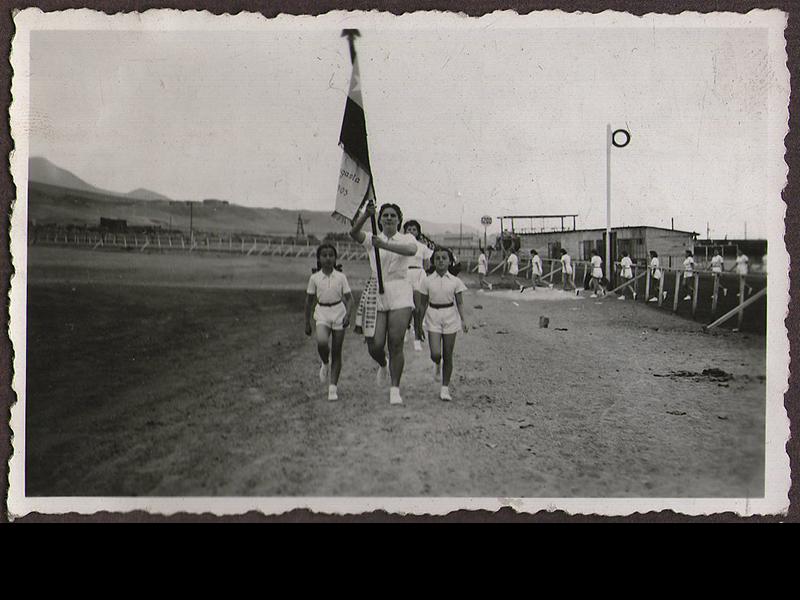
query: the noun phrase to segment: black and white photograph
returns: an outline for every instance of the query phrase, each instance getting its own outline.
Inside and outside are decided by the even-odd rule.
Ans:
[[[478,17],[450,12],[332,12],[316,16],[150,10],[126,14],[28,9],[16,13],[12,48],[11,171],[17,191],[11,217],[10,335],[13,349],[9,515],[143,511],[155,514],[278,515],[298,508],[331,515],[370,513],[445,515],[457,509],[621,516],[665,509],[686,515],[781,515],[789,509],[789,422],[783,400],[789,381],[789,257],[784,238],[789,86],[784,11],[651,14],[500,11]]]

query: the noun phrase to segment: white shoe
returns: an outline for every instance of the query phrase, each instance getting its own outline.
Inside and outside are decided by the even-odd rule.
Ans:
[[[422,351],[422,345],[420,340],[414,340],[414,350],[417,351]]]
[[[657,298],[655,297],[653,297],[649,299],[648,302],[657,302]]]
[[[666,300],[668,295],[668,294],[665,290],[663,293],[663,299]]]
[[[691,300],[693,298],[689,295],[688,295],[683,298],[684,302],[685,301]]]
[[[723,288],[723,295],[726,296],[727,296],[728,290],[727,288]]]
[[[442,386],[440,392],[440,399],[444,401],[451,401],[452,399],[448,386]]]
[[[488,289],[491,291],[493,288],[493,284],[489,283],[488,284]]]
[[[625,300],[625,296],[623,295],[624,296],[620,296],[619,295],[618,300]]]
[[[597,294],[592,294],[591,293],[590,298],[596,298],[598,297]]]
[[[633,300],[636,300],[637,296],[636,292],[633,292],[632,295]]]
[[[322,363],[322,364],[319,371],[319,379],[321,383],[326,383],[328,380],[328,364],[324,363]]]
[[[400,391],[399,387],[391,387],[389,396],[390,398],[390,404],[402,404],[403,401],[400,395]]]
[[[380,386],[386,382],[388,378],[388,362],[387,365],[379,366],[376,375],[376,384]]]
[[[333,401],[338,400],[338,396],[337,387],[338,386],[330,384],[328,390],[328,399],[329,401]]]

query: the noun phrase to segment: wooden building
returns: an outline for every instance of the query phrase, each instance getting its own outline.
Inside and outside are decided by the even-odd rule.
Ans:
[[[649,250],[657,251],[662,266],[666,267],[682,265],[686,250],[693,250],[698,234],[694,232],[647,226],[627,226],[611,228],[611,261],[619,261],[622,251],[627,251],[633,261],[638,264],[646,264],[649,260]],[[521,252],[528,252],[532,249],[536,249],[540,256],[548,258],[560,258],[560,249],[564,248],[576,260],[589,260],[591,250],[595,248],[605,261],[605,227],[596,229],[569,229],[528,233],[524,231],[515,231],[521,240]]]

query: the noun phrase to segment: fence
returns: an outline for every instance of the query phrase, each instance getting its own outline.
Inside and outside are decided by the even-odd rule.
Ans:
[[[198,252],[225,253],[250,256],[310,257],[315,255],[317,244],[286,242],[257,236],[221,235],[206,234],[191,236],[178,234],[120,233],[107,233],[78,230],[53,230],[39,233],[28,240],[30,245],[80,247],[95,250],[114,250],[148,252]],[[367,260],[368,256],[365,250],[360,244],[338,241],[333,243],[341,260]]]

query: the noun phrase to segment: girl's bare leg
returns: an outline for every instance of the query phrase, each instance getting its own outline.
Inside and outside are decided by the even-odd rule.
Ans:
[[[320,357],[323,363],[328,364],[329,362],[329,343],[328,343],[331,331],[327,326],[318,324],[316,327],[316,333],[317,349]]]
[[[368,351],[371,357],[381,366],[386,366],[386,355],[384,349],[386,343],[387,331],[387,312],[378,312],[376,322],[375,334],[372,338],[367,338]],[[405,329],[401,334],[401,344],[405,331]]]
[[[404,336],[412,316],[412,308],[405,308],[388,311],[387,313],[385,329],[388,333],[389,368],[392,387],[399,387],[404,365],[403,342]]]
[[[330,383],[334,385],[338,384],[340,374],[342,365],[342,348],[346,330],[342,329],[343,330],[332,330],[331,360]]]
[[[442,381],[442,386],[448,386],[453,370],[453,357],[455,342],[457,334],[442,334],[442,356],[443,360]]]

